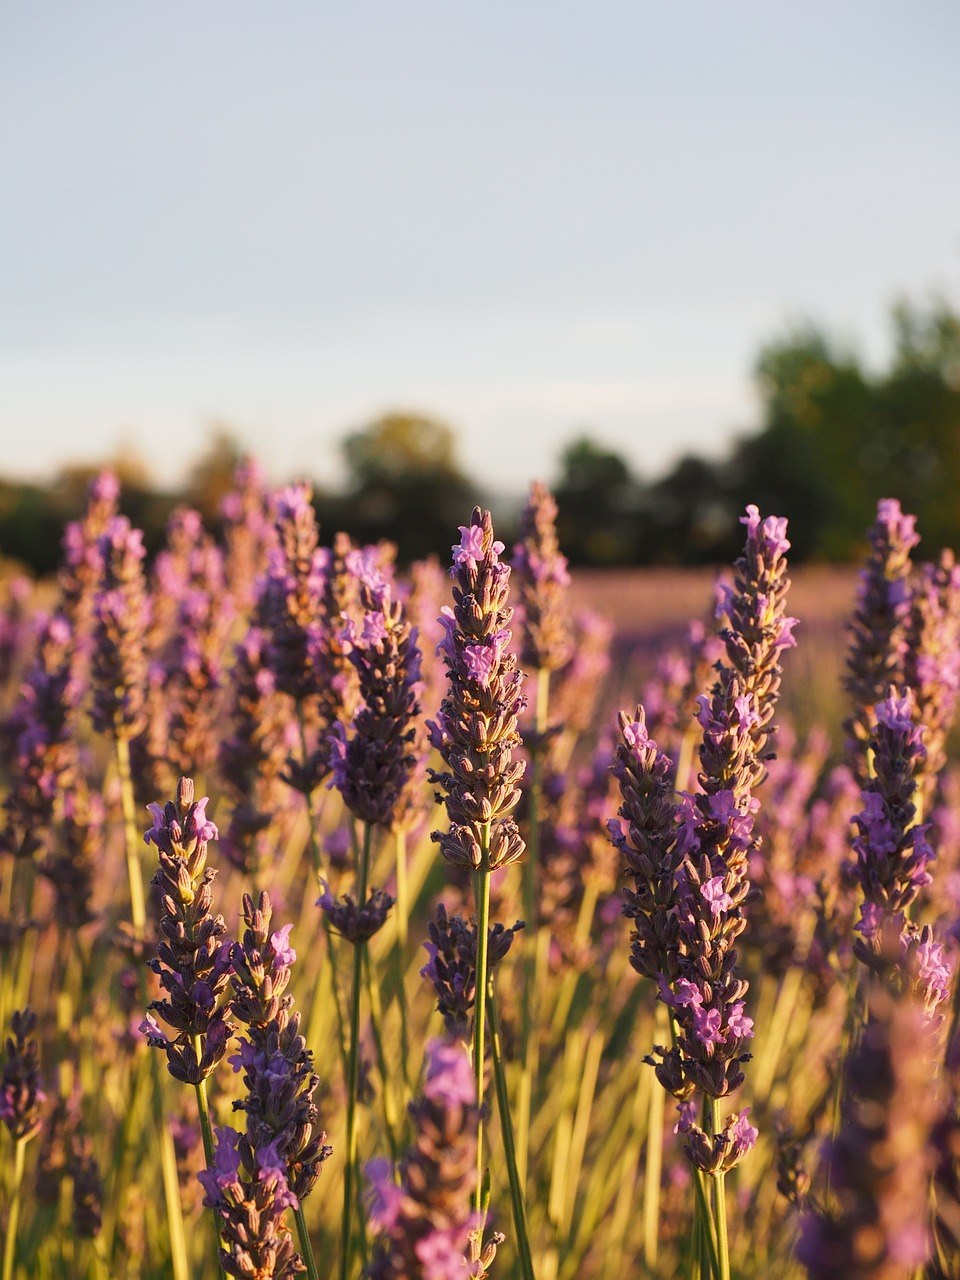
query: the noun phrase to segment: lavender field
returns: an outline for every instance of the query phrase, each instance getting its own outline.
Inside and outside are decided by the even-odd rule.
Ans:
[[[164,550],[149,562],[109,472],[92,482],[84,515],[66,528],[57,582],[0,583],[0,1238],[0,1280],[327,1277],[343,1280],[555,1280],[960,1277],[960,988],[955,979],[960,901],[960,771],[949,747],[960,679],[960,570],[893,500],[879,496],[861,571],[802,569],[791,586],[789,528],[776,514],[745,509],[739,559],[724,572],[568,573],[547,489],[532,486],[516,546],[505,547],[479,507],[450,532],[451,560],[397,569],[391,545],[322,544],[307,486],[267,491],[253,463],[239,468],[216,540],[190,509],[172,515]]]

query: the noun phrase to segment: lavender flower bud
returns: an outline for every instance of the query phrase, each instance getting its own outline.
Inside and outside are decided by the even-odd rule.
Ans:
[[[863,892],[866,930],[873,926],[875,913],[894,914],[908,907],[931,878],[926,868],[935,855],[927,837],[928,825],[916,824],[917,779],[922,773],[926,754],[920,726],[915,723],[916,705],[911,691],[901,696],[891,689],[888,697],[873,709],[870,719],[874,726],[869,742],[874,761],[874,775],[862,789],[863,810],[853,819],[858,833],[852,844],[856,858],[854,873]]]
[[[499,559],[504,545],[494,539],[490,514],[475,508],[470,526],[461,527],[461,541],[454,548],[454,609],[445,609],[441,616],[446,632],[442,647],[450,688],[435,722],[430,725],[432,738],[448,769],[444,772],[431,772],[431,779],[445,792],[450,831],[431,834],[449,861],[465,867],[493,870],[519,860],[525,848],[512,813],[520,797],[518,784],[525,767],[513,758],[513,749],[520,745],[517,719],[525,704],[522,694],[522,676],[509,649],[511,611],[507,603],[510,567]]]
[[[242,1071],[247,1094],[235,1107],[246,1112],[246,1132],[240,1140],[240,1153],[247,1170],[269,1171],[277,1179],[278,1195],[287,1193],[294,1208],[309,1194],[320,1175],[322,1164],[333,1152],[319,1126],[319,1113],[313,1098],[319,1081],[313,1070],[313,1059],[300,1032],[300,1015],[294,1011],[293,997],[285,993],[296,954],[289,942],[290,925],[271,930],[272,911],[268,896],[261,892],[256,908],[249,894],[243,896],[243,940],[233,945],[233,1013],[247,1028],[237,1053],[230,1059],[235,1071]]]
[[[0,1120],[16,1140],[29,1139],[39,1131],[43,1120],[43,1106],[47,1097],[40,1084],[39,1061],[39,1047],[34,1035],[37,1025],[37,1017],[28,1007],[11,1015],[11,1032],[6,1039],[4,1056],[0,1073]]]
[[[419,973],[432,983],[437,996],[437,1009],[444,1016],[448,1036],[467,1041],[469,1016],[476,1000],[476,920],[465,921],[459,914],[449,916],[444,905],[439,903],[433,920],[428,922],[429,940],[424,945],[429,958]],[[497,922],[488,929],[488,965],[491,973],[508,952],[518,932],[526,926],[519,920],[510,929]]]
[[[915,530],[915,517],[903,514],[897,499],[883,499],[878,503],[876,521],[869,531],[870,553],[860,576],[855,613],[850,625],[851,641],[844,684],[854,706],[843,726],[848,735],[847,751],[861,786],[867,782],[866,748],[873,731],[873,707],[885,697],[890,686],[902,686],[911,606],[909,580],[912,567],[910,552],[920,539]]]
[[[369,893],[364,903],[359,905],[351,895],[345,894],[334,898],[325,880],[321,880],[323,892],[316,902],[323,911],[334,931],[353,944],[367,941],[383,927],[391,909],[395,903],[395,899],[381,889],[374,888]]]
[[[514,548],[512,566],[518,583],[523,623],[520,661],[532,668],[554,671],[562,667],[569,658],[571,649],[570,621],[566,593],[570,581],[566,558],[560,553],[555,524],[557,513],[556,502],[543,483],[535,480],[520,519],[520,540]]]
[[[113,517],[100,541],[103,573],[95,602],[96,620],[93,661],[93,722],[98,731],[129,738],[140,732],[145,725],[144,694],[147,678],[145,638],[149,615],[142,566],[144,551],[140,530],[133,530],[125,517]]]
[[[349,809],[365,823],[386,827],[392,826],[405,789],[418,759],[412,748],[416,737],[415,723],[420,713],[420,656],[416,633],[404,618],[401,602],[392,598],[391,585],[368,559],[354,559],[363,619],[362,627],[349,619],[340,636],[347,654],[358,675],[360,702],[349,733],[339,721],[331,737],[331,758],[334,782]]]
[[[476,1147],[479,1113],[476,1103],[476,1088],[466,1048],[455,1040],[435,1040],[428,1042],[426,1076],[422,1096],[408,1107],[415,1136],[399,1165],[399,1182],[395,1182],[388,1161],[376,1160],[366,1166],[370,1220],[378,1235],[369,1272],[370,1280],[404,1280],[420,1276],[479,1277],[486,1274],[501,1237],[488,1241],[485,1249],[478,1240],[481,1225],[470,1210],[470,1197],[476,1183]]]
[[[152,1003],[140,1029],[151,1046],[165,1050],[171,1076],[194,1086],[207,1078],[224,1056],[233,1029],[224,995],[231,972],[230,949],[222,916],[213,914],[211,884],[217,872],[205,866],[208,840],[217,838],[217,829],[205,816],[206,797],[194,802],[192,780],[181,777],[176,802],[150,806],[155,825],[143,837],[158,848],[159,866],[152,882],[159,891],[159,928],[161,936],[151,968],[158,975],[165,997]],[[171,1040],[152,1016],[156,1011],[177,1034]]]
[[[197,1175],[205,1192],[204,1205],[217,1211],[222,1243],[220,1258],[224,1271],[238,1280],[288,1280],[305,1272],[306,1268],[294,1248],[290,1233],[285,1224],[286,1209],[292,1204],[283,1172],[266,1161],[261,1165],[256,1151],[236,1130],[226,1127],[216,1129],[216,1143],[213,1166]]]
[[[929,1256],[928,1200],[933,1158],[929,1138],[940,1111],[936,1090],[930,1088],[934,1041],[921,1009],[910,998],[897,998],[881,985],[870,992],[867,1022],[861,1041],[846,1062],[846,1088],[840,1131],[826,1153],[835,1208],[829,1211],[812,1209],[802,1218],[798,1257],[815,1280],[890,1280],[911,1274]]]

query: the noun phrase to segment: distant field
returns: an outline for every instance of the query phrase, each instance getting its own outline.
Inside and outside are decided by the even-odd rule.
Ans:
[[[628,706],[640,696],[642,683],[661,651],[683,643],[688,622],[696,618],[712,619],[716,572],[711,569],[645,569],[637,570],[585,570],[574,573],[573,590],[577,606],[590,608],[610,619],[616,629],[613,689],[621,705]],[[845,640],[843,627],[853,608],[857,569],[816,566],[794,571],[788,610],[801,621],[796,630],[797,648],[786,655],[783,684],[784,707],[802,731],[816,721],[836,731],[843,714],[840,680]]]

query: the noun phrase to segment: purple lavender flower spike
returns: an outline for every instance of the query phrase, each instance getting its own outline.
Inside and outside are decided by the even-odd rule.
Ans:
[[[320,880],[323,891],[317,902],[334,931],[351,943],[356,944],[367,941],[383,927],[395,902],[394,898],[381,889],[372,889],[362,904],[358,904],[349,893],[334,898],[325,880]]]
[[[236,1070],[242,1071],[247,1093],[235,1106],[247,1114],[246,1132],[239,1140],[244,1166],[258,1176],[267,1168],[285,1168],[284,1185],[299,1204],[310,1193],[332,1148],[326,1144],[326,1134],[319,1128],[319,1114],[314,1097],[319,1080],[313,1069],[313,1058],[300,1031],[300,1015],[294,1009],[293,996],[285,994],[296,953],[289,944],[289,928],[272,929],[272,911],[268,896],[262,892],[256,905],[248,894],[243,897],[244,932],[241,941],[232,945],[232,1013],[246,1028],[238,1053],[231,1060]]]
[[[175,802],[150,806],[154,822],[143,838],[157,847],[159,863],[153,882],[159,892],[159,943],[151,967],[158,976],[165,996],[149,1005],[176,1034],[169,1038],[150,1013],[140,1028],[152,1046],[165,1051],[171,1076],[185,1083],[198,1085],[210,1075],[226,1052],[233,1028],[225,995],[231,973],[230,949],[222,916],[212,914],[212,882],[217,872],[206,865],[208,841],[217,838],[217,827],[205,817],[206,798],[194,802],[192,779],[180,778]]]
[[[441,902],[432,920],[428,922],[429,939],[424,945],[429,959],[419,972],[432,983],[437,997],[437,1008],[444,1017],[447,1035],[465,1043],[468,1037],[469,1016],[475,1002],[476,972],[476,920],[466,922],[460,914],[449,915]],[[519,920],[509,929],[498,922],[490,927],[488,935],[488,964],[492,971],[507,954],[518,932],[524,928],[524,923]]]
[[[99,542],[103,571],[94,609],[96,620],[92,669],[93,689],[92,718],[97,731],[125,738],[135,737],[145,726],[144,692],[147,682],[147,662],[145,644],[149,615],[142,565],[144,554],[141,531],[132,529],[125,517],[113,517]]]
[[[866,1028],[845,1065],[845,1094],[840,1131],[827,1150],[833,1206],[827,1209],[812,1205],[803,1216],[797,1254],[812,1280],[870,1280],[910,1275],[928,1259],[932,1242],[928,1228],[930,1183],[936,1153],[929,1140],[941,1113],[937,1090],[930,1088],[936,1042],[922,1008],[908,996],[896,996],[880,984],[869,992]]]
[[[426,1075],[422,1096],[409,1106],[414,1139],[399,1163],[399,1183],[394,1183],[388,1162],[377,1159],[366,1166],[370,1219],[379,1234],[368,1274],[371,1280],[406,1280],[413,1276],[441,1280],[484,1280],[503,1237],[495,1233],[484,1245],[479,1238],[479,1224],[471,1210],[470,1197],[476,1182],[476,1145],[479,1114],[475,1099],[475,1083],[467,1051],[458,1040],[435,1040],[428,1042]]]
[[[522,624],[521,661],[532,669],[556,671],[569,660],[571,649],[570,618],[566,592],[570,582],[566,559],[560,552],[556,531],[557,506],[555,500],[541,481],[534,481],[520,521],[520,538],[513,551],[512,566],[519,590]]]
[[[284,1220],[291,1193],[283,1174],[275,1171],[263,1176],[254,1154],[241,1135],[231,1128],[216,1129],[215,1157],[212,1167],[197,1174],[205,1193],[204,1204],[217,1212],[221,1239],[220,1259],[225,1273],[239,1280],[290,1280],[307,1270],[295,1249]]]
[[[365,823],[388,828],[394,824],[403,795],[418,760],[413,747],[420,710],[420,655],[416,632],[405,619],[402,604],[394,598],[391,584],[368,559],[354,559],[362,626],[348,620],[340,639],[358,676],[360,704],[349,730],[338,722],[330,744],[335,783],[348,809]]]
[[[955,720],[960,690],[960,570],[951,551],[944,551],[938,563],[921,565],[918,579],[911,596],[911,608],[904,665],[905,682],[915,695],[917,718],[923,729],[923,739],[927,754],[925,767],[920,782],[920,809],[926,813],[933,803],[938,778],[946,764],[946,741]]]
[[[525,847],[512,814],[520,797],[518,784],[525,767],[513,758],[514,748],[520,745],[518,717],[525,704],[522,694],[522,676],[506,647],[511,611],[507,603],[510,568],[500,558],[504,545],[494,539],[490,514],[475,508],[470,526],[460,526],[461,540],[453,549],[454,623],[444,655],[450,689],[430,730],[447,769],[429,774],[444,794],[450,822],[449,831],[432,833],[443,854],[452,863],[474,869],[494,870],[519,860]],[[485,667],[483,680],[471,674],[471,663],[466,656],[467,648],[484,648],[490,650],[489,668]]]
[[[885,697],[890,685],[903,686],[911,608],[909,580],[912,569],[911,552],[919,540],[915,527],[915,517],[903,514],[897,499],[883,499],[878,503],[876,520],[869,532],[870,552],[859,581],[855,613],[850,626],[851,640],[844,683],[853,705],[844,727],[848,735],[847,748],[849,760],[861,786],[868,780],[866,749],[873,730],[873,707]]]
[[[10,1034],[6,1038],[5,1051],[0,1070],[0,1119],[15,1140],[29,1139],[38,1132],[43,1121],[43,1111],[46,1095],[41,1086],[39,1064],[39,1048],[36,1040],[37,1016],[28,1008],[12,1013]]]

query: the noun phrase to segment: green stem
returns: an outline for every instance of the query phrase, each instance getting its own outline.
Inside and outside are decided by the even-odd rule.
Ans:
[[[655,1271],[657,1262],[661,1189],[665,1092],[656,1080],[651,1088],[648,1104],[646,1157],[643,1196],[643,1242],[644,1262],[651,1272]],[[658,1025],[663,1021],[664,1007],[658,1003],[656,1012]]]
[[[544,734],[548,724],[550,670],[538,667],[535,712],[537,748],[532,757],[530,799],[530,815],[526,858],[522,865],[522,903],[528,938],[539,939],[538,889],[540,864],[540,816],[543,762],[545,747]],[[538,995],[541,983],[537,968],[539,949],[535,943],[531,949],[529,942],[524,950],[525,966],[522,1012],[522,1031],[523,1051],[517,1113],[518,1159],[521,1181],[526,1184],[529,1156],[529,1144],[534,1085],[539,1063],[539,1044],[537,1022]]]
[[[720,1275],[720,1263],[713,1228],[711,1211],[704,1184],[705,1175],[698,1169],[694,1168],[694,1181],[697,1204],[696,1227],[696,1236],[701,1249],[701,1265],[706,1276],[712,1276],[718,1280]]]
[[[400,1015],[401,1069],[402,1077],[407,1097],[410,1092],[409,1065],[409,1041],[405,984],[405,969],[408,944],[409,896],[406,831],[397,829],[394,833],[396,865],[396,904],[395,911],[396,927],[395,942],[393,951],[395,970],[394,979]]]
[[[195,1086],[203,1145],[206,1167],[209,1170],[213,1168],[214,1158],[212,1126],[210,1116],[206,1080],[202,1078]],[[212,1209],[219,1280],[226,1280],[221,1254],[221,1242],[217,1209]],[[201,1037],[197,1036],[193,1038],[198,1061],[199,1063],[202,1051]]]
[[[307,1269],[308,1280],[320,1280],[313,1252],[312,1245],[306,1225],[302,1204],[294,1210],[301,1255]]]
[[[391,1085],[391,1076],[388,1069],[383,1044],[382,1027],[383,1017],[379,990],[373,978],[373,968],[369,951],[366,952],[364,966],[364,974],[370,1012],[371,1027],[381,1080],[381,1094],[383,1103],[384,1123],[392,1160],[395,1164],[399,1157],[396,1135],[398,1118],[395,1110]]]
[[[118,730],[115,736],[116,759],[121,790],[121,799],[124,825],[126,862],[130,895],[131,921],[136,936],[141,939],[145,933],[146,915],[139,841],[136,828],[135,803],[131,772],[129,742],[128,738]]]
[[[354,1189],[354,1179],[358,1145],[357,1124],[357,1102],[359,1071],[359,1042],[360,1008],[364,943],[360,939],[354,943],[350,1018],[350,1034],[347,1088],[346,1150],[344,1173],[344,1193],[341,1224],[341,1243],[339,1263],[339,1280],[348,1280],[352,1253],[351,1246],[351,1229]],[[366,900],[368,871],[372,832],[371,824],[364,825],[364,837],[360,863],[357,902],[361,906]]]
[[[725,1174],[720,1172],[713,1176],[713,1195],[719,1268],[719,1280],[730,1280],[729,1255],[726,1214],[725,1191]],[[706,1101],[707,1132],[709,1137],[719,1132],[718,1100],[711,1096]]]
[[[171,1263],[174,1280],[188,1280],[188,1262],[174,1146],[166,1121],[163,1093],[163,1078],[156,1055],[151,1053],[151,1071],[153,1076],[155,1120],[160,1138],[161,1169],[171,1253]],[[118,727],[114,737],[124,825],[126,861],[130,894],[131,922],[136,937],[142,939],[146,931],[145,901],[140,854],[140,844],[136,828],[135,802],[130,764],[129,741]],[[140,972],[141,989],[145,990],[144,974]]]
[[[14,1156],[13,1187],[8,1211],[3,1261],[2,1280],[12,1280],[15,1257],[16,1241],[20,1208],[22,1186],[25,1167],[25,1155],[28,1138],[22,1137],[15,1141]]]
[[[519,1173],[504,1062],[502,1038],[492,979],[488,982],[487,1011],[491,1032],[490,1040],[500,1124],[504,1145],[515,1232],[517,1239],[517,1249],[523,1280],[534,1280],[534,1271],[528,1235],[523,1185]]]
[[[475,891],[477,914],[477,929],[475,983],[476,992],[473,1043],[473,1062],[475,1074],[477,1103],[482,1116],[478,1123],[477,1150],[477,1182],[474,1194],[474,1208],[477,1213],[482,1212],[484,1162],[483,1155],[484,1133],[482,1119],[484,1099],[485,1029],[486,1001],[481,997],[487,986],[488,956],[488,939],[490,904],[489,837],[489,823],[484,827],[480,866],[475,875]]]

